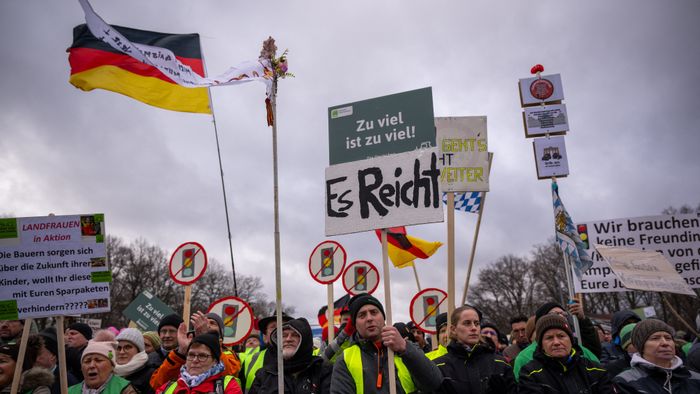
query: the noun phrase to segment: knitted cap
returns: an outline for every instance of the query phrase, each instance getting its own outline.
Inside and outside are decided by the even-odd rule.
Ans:
[[[536,337],[538,345],[541,347],[542,343],[542,338],[547,331],[551,329],[559,329],[567,333],[573,344],[573,334],[568,324],[567,320],[563,317],[555,314],[550,315],[546,314],[537,320],[536,327]]]
[[[565,310],[561,305],[555,302],[547,302],[539,307],[536,311],[535,314],[536,318],[536,322],[538,320],[543,316],[549,313],[550,310],[556,307],[558,307],[564,310]]]
[[[175,314],[171,314],[162,318],[158,326],[158,333],[165,326],[171,326],[175,328],[177,330],[182,322],[183,324],[183,320],[179,315]]]
[[[444,312],[439,314],[436,316],[436,328],[438,332],[442,327],[443,326],[447,324],[447,314],[448,313]]]
[[[56,331],[55,327],[48,327],[40,332],[39,334],[42,338],[44,342],[45,348],[54,355],[58,357],[58,343]]]
[[[217,335],[206,333],[197,336],[193,338],[188,348],[188,352],[190,347],[194,344],[201,344],[207,346],[210,350],[214,358],[219,362],[221,355],[221,347],[219,343],[219,339]]]
[[[103,342],[89,341],[87,346],[84,351],[81,357],[81,363],[86,356],[90,354],[98,354],[103,356],[107,358],[113,365],[115,364],[114,355],[114,350],[113,343],[109,342]]]
[[[139,330],[135,328],[125,328],[114,338],[118,341],[121,340],[128,341],[135,345],[138,349],[139,353],[145,350],[145,346],[143,336]]]
[[[356,296],[351,299],[349,307],[350,308],[351,318],[353,325],[355,325],[357,315],[360,309],[364,306],[369,304],[377,307],[385,318],[386,318],[383,306],[380,301],[371,295],[367,293],[363,293]]]
[[[88,341],[92,339],[92,330],[87,324],[78,322],[71,324],[68,328],[68,329],[77,331],[83,335]]]
[[[218,326],[219,330],[219,334],[222,338],[223,336],[223,332],[224,332],[223,328],[224,326],[223,319],[217,314],[213,312],[206,314],[206,316],[209,319],[215,320]]]
[[[148,339],[154,348],[158,349],[161,345],[160,337],[159,336],[156,332],[152,331],[148,331],[141,334],[144,338],[144,340]]]
[[[631,323],[626,325],[621,329],[620,334],[620,341],[622,349],[625,350],[631,343],[632,332],[635,327],[636,327],[637,323]]]
[[[655,333],[661,331],[669,333],[673,337],[675,330],[663,321],[656,319],[650,318],[637,323],[632,331],[631,336],[631,341],[639,353],[642,354],[644,345],[650,336]]]

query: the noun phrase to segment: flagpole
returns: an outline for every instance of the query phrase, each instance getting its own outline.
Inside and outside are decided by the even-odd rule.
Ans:
[[[276,332],[277,342],[277,360],[278,382],[278,393],[284,393],[284,374],[282,350],[282,296],[281,273],[280,235],[279,222],[279,199],[278,176],[277,134],[276,100],[278,76],[275,69],[270,100],[271,104],[273,121],[272,128],[273,177],[274,220],[275,271],[276,287],[276,320],[277,328]]]
[[[220,174],[224,204],[229,246],[230,255],[232,270],[234,289],[234,295],[238,297],[237,288],[237,283],[234,259],[232,245],[232,237],[227,200],[227,196],[225,187],[224,176],[217,125],[211,92],[210,88],[207,88],[207,92],[212,116],[212,121],[214,130]],[[202,60],[205,77],[207,76],[205,57],[202,49]]]
[[[392,315],[391,301],[390,280],[390,272],[388,260],[388,240],[387,229],[381,229],[382,257],[384,281],[385,305],[384,305],[386,313],[386,326],[393,326]],[[394,360],[394,353],[389,347],[387,350],[387,362],[389,378],[389,390],[390,394],[396,394],[396,388]]]
[[[447,285],[448,291],[448,316],[451,316],[455,308],[455,261],[454,228],[454,192],[447,192],[447,230],[448,256],[448,271]]]
[[[461,304],[465,305],[468,291],[475,253],[480,227],[487,192],[483,192],[480,203],[478,217],[475,232],[471,249],[470,256],[468,263],[468,269],[466,278],[464,288]]]
[[[411,264],[413,271],[417,286],[419,292],[422,290],[421,287],[419,280],[419,279],[416,266],[415,265],[415,261]]]

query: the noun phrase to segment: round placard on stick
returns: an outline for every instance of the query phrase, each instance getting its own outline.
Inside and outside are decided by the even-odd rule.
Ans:
[[[228,346],[235,345],[245,340],[252,330],[254,317],[252,310],[248,303],[237,297],[229,296],[218,300],[211,304],[206,313],[216,313],[223,319],[223,345]]]
[[[345,291],[353,296],[356,295],[365,293],[372,294],[377,289],[379,282],[379,273],[376,267],[370,262],[362,260],[358,260],[349,264],[344,272],[342,281]]]
[[[186,242],[179,246],[172,254],[169,264],[169,272],[172,279],[177,283],[183,285],[190,285],[200,279],[207,267],[207,255],[202,245],[196,242]]]
[[[330,284],[337,280],[342,275],[346,260],[346,253],[344,248],[337,242],[327,240],[317,245],[311,254],[309,260],[309,271],[313,279],[322,284]]]
[[[437,334],[436,317],[441,313],[447,312],[448,308],[447,299],[447,293],[442,290],[435,288],[429,288],[421,291],[414,296],[410,304],[410,316],[415,325],[422,331],[429,334]]]

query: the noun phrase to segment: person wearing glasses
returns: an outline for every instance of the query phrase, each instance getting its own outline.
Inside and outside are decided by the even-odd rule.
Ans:
[[[152,394],[155,392],[151,387],[149,382],[155,368],[148,363],[148,356],[145,350],[145,346],[143,336],[140,331],[134,328],[124,328],[116,337],[116,364],[114,370],[115,375],[125,378],[140,394]]]
[[[210,333],[205,333],[194,337],[189,344],[185,356],[185,364],[181,367],[178,379],[174,382],[165,383],[155,392],[166,394],[211,393],[230,394],[242,394],[241,388],[233,375],[227,375],[221,359],[222,354],[218,336]]]
[[[456,393],[516,393],[516,388],[511,367],[504,358],[495,354],[495,347],[492,342],[483,339],[481,326],[482,314],[476,307],[466,305],[455,309],[450,318],[450,334],[451,340],[447,347],[447,354],[433,360],[440,370],[444,378],[437,393],[451,394]]]

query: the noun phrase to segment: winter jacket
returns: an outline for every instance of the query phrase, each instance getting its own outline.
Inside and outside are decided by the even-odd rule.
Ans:
[[[129,381],[139,394],[152,394],[156,391],[150,386],[150,379],[155,369],[154,367],[146,363],[141,368],[126,376],[122,376],[128,381]]]
[[[185,356],[178,353],[176,348],[170,352],[162,364],[152,375],[150,379],[150,385],[154,390],[161,387],[164,384],[171,381],[175,381],[179,376],[180,369],[185,363]],[[224,373],[227,375],[231,375],[236,376],[240,368],[240,363],[235,353],[227,351],[221,353],[221,361],[224,366]]]
[[[53,373],[54,379],[53,383],[51,386],[51,394],[61,394],[60,379],[60,370],[57,364],[53,369]],[[67,382],[67,386],[69,387],[76,384],[80,382],[79,380],[68,371],[66,372]]]
[[[447,349],[444,345],[439,344],[437,349],[427,353],[425,353],[425,355],[428,359],[433,360],[446,354],[447,353]]]
[[[332,367],[324,362],[321,357],[313,356],[313,337],[310,325],[306,319],[300,318],[288,321],[283,325],[292,327],[300,336],[301,340],[296,352],[292,357],[284,361],[284,393],[293,394],[328,394],[330,390]],[[248,394],[259,394],[278,393],[278,373],[276,357],[268,357],[265,361],[265,365],[258,370]],[[273,355],[277,353],[276,337],[272,337],[272,342],[267,353]]]
[[[689,370],[682,365],[682,361],[677,356],[674,360],[671,368],[666,369],[656,365],[642,358],[639,353],[635,353],[632,358],[631,364],[631,368],[616,376],[613,381],[616,392],[621,393],[647,393],[651,394],[656,393],[663,394],[674,393],[672,394],[700,393],[700,374]]]
[[[149,365],[150,365],[157,369],[165,360],[166,359],[169,352],[165,350],[161,347],[156,349],[148,355],[148,361]]]
[[[610,380],[606,372],[599,363],[587,359],[581,356],[581,348],[575,344],[569,357],[565,360],[554,358],[546,355],[541,348],[537,348],[531,361],[522,367],[519,373],[518,393],[523,394],[536,393],[555,394],[604,394],[613,393]]]
[[[87,344],[79,348],[66,347],[66,363],[67,371],[71,372],[80,382],[84,379],[82,372],[81,365],[81,359],[83,352],[87,346]]]
[[[268,354],[267,349],[263,349],[253,354],[242,363],[238,375],[241,386],[246,394],[249,391],[255,379],[256,374],[263,366],[266,359],[273,360],[276,362],[276,357],[266,355]]]
[[[197,386],[190,388],[186,385],[185,381],[180,378],[175,382],[168,382],[161,386],[156,392],[159,394],[179,394],[202,393],[217,393],[217,385],[219,385],[222,390],[222,394],[242,394],[241,388],[233,376],[226,376],[226,372],[222,372],[208,378]]]
[[[51,394],[51,387],[54,381],[53,373],[47,369],[39,367],[34,367],[22,373],[21,378],[20,393],[30,394]],[[12,386],[8,385],[8,389]]]
[[[601,364],[605,365],[614,360],[624,358],[626,352],[621,348],[619,335],[622,328],[628,320],[632,320],[637,323],[641,320],[637,314],[631,310],[627,309],[628,310],[617,311],[613,316],[611,320],[611,335],[613,339],[613,343],[603,344],[602,351],[600,358]]]
[[[581,339],[582,345],[588,349],[592,353],[596,356],[596,362],[601,357],[602,351],[600,340],[597,333],[596,329],[592,322],[587,316],[582,319],[578,319],[581,332]]]
[[[532,360],[536,349],[537,349],[537,342],[533,342],[520,352],[513,363],[513,367],[514,375],[517,382],[519,379],[519,373],[521,368]],[[583,350],[579,353],[583,356],[582,357],[599,364],[599,361],[597,357],[585,347],[580,347]]]
[[[389,393],[387,348],[379,343],[377,344],[361,339],[356,332],[353,336],[353,345],[343,351],[334,364],[331,386],[331,393],[336,394],[377,393]],[[405,353],[395,355],[396,383],[397,393],[407,393],[404,389],[405,382],[400,379],[407,374],[408,382],[416,388],[424,392],[433,392],[440,386],[442,378],[440,371],[415,344],[407,342]],[[349,367],[346,358],[351,357],[350,362],[361,363],[362,376],[354,376],[363,381],[363,387],[358,389],[350,369],[357,370],[354,366]],[[360,359],[352,360],[357,353],[360,355]]]
[[[101,394],[137,394],[137,393],[127,380],[115,375],[112,375],[106,384]],[[82,390],[83,382],[69,387],[68,394],[82,394]]]
[[[504,358],[495,354],[494,349],[490,344],[480,342],[470,349],[458,342],[452,341],[447,348],[447,354],[433,360],[440,370],[444,378],[437,393],[454,394],[460,393],[467,394],[476,394],[487,393],[500,394],[515,393],[516,387],[511,367]]]
[[[626,351],[622,358],[611,361],[603,367],[607,370],[608,375],[611,380],[616,376],[621,373],[627,370],[632,366],[630,364],[632,356],[628,353]]]

